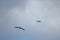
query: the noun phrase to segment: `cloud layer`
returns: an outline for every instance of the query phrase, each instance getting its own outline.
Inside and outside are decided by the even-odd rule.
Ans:
[[[6,11],[4,16],[1,16],[1,18],[0,18],[1,20],[0,21],[1,22],[0,25],[1,25],[1,29],[2,31],[1,31],[1,34],[8,34],[9,35],[10,34],[10,35],[17,36],[18,37],[19,36],[20,37],[22,36],[23,39],[23,35],[25,37],[26,36],[27,39],[29,37],[33,39],[33,38],[36,38],[35,40],[40,39],[42,38],[43,39],[43,38],[48,40],[48,39],[57,39],[58,36],[60,36],[60,27],[59,26],[60,26],[60,11],[59,10],[60,10],[60,5],[59,4],[60,4],[59,0],[53,0],[54,1],[46,0],[44,1],[44,0],[43,1],[42,0],[26,0],[26,1],[24,1],[24,3],[22,2],[22,4],[21,3],[18,3],[18,5],[15,5],[15,6],[11,6],[11,8],[10,8]],[[25,32],[21,31],[22,30],[14,29],[14,26],[21,26],[24,27],[26,30]],[[38,20],[41,20],[41,23],[37,23],[36,21]],[[4,13],[0,15],[3,15]],[[4,27],[4,26],[6,26]],[[22,35],[20,36],[20,35]],[[49,38],[47,39],[47,38]],[[17,36],[18,35],[18,36]]]

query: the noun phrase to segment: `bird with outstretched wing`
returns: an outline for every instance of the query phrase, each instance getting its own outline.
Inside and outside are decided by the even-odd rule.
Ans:
[[[39,20],[37,21],[35,22],[42,22]]]
[[[24,28],[15,26],[14,28],[20,28],[18,29],[26,30]]]

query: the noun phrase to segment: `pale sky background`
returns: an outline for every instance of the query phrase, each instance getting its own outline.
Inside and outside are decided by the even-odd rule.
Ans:
[[[0,0],[0,40],[60,40],[60,0]],[[13,28],[15,27],[13,26],[19,26],[23,27],[26,31],[21,30]],[[36,22],[37,20],[41,20],[41,23]]]

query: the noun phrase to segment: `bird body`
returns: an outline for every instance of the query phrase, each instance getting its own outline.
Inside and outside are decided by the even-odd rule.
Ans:
[[[37,22],[41,22],[39,19]]]
[[[18,28],[24,30],[26,30],[21,27],[15,27],[13,28]]]

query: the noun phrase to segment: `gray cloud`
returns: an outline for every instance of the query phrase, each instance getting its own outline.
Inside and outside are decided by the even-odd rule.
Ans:
[[[20,0],[22,1],[18,0],[16,3],[16,0],[14,1],[10,0],[12,1],[8,1],[4,0],[6,1],[1,1],[2,4],[0,5],[4,5],[0,7],[2,8],[0,10],[4,12],[1,12],[0,14],[1,14],[0,18],[1,19],[0,22],[1,29],[0,27],[1,33],[2,34],[9,34],[6,36],[10,35],[14,36],[18,36],[21,37],[22,35],[22,39],[24,35],[25,38],[25,35],[27,39],[28,35],[30,37],[33,39],[33,38],[37,38],[34,40],[41,39],[42,38],[47,39],[48,36],[48,39],[57,39],[57,36],[60,35],[60,30],[59,32],[60,28],[59,25],[60,27],[59,23],[60,25],[60,15],[59,17],[60,13],[59,15],[60,11],[59,12],[60,8],[60,5],[58,4],[60,4],[57,0],[53,1],[55,0],[51,1],[50,0],[46,1],[42,0],[44,1],[39,0],[41,1],[33,0],[28,0],[24,1]],[[26,30],[25,32],[12,28],[15,26],[21,26],[27,29]],[[40,20],[43,22],[41,23],[37,23],[36,20]],[[7,4],[2,3],[4,2]],[[19,36],[20,34],[21,36]]]
[[[34,27],[35,28],[35,26],[37,26],[35,30],[37,31],[35,33],[37,33],[38,32],[39,33],[40,32],[41,33],[42,29],[44,33],[48,33],[48,35],[52,37],[52,36],[57,36],[60,35],[60,32],[59,29],[60,29],[60,27],[59,27],[60,25],[59,24],[60,24],[60,21],[59,21],[60,20],[60,16],[59,16],[60,14],[59,14],[60,13],[59,10],[60,10],[60,5],[59,5],[60,3],[56,0],[55,1],[53,0],[53,1],[34,1],[34,0],[33,1],[31,0],[29,1],[29,3],[27,4],[28,6],[27,7],[29,11],[29,13],[31,13],[32,16],[38,19],[41,19],[43,21],[42,23],[44,23],[44,26],[41,27],[39,23],[39,26],[37,26],[37,24],[36,25],[34,24],[35,25]],[[43,25],[43,24],[40,24]],[[58,5],[57,4],[58,4]],[[44,28],[45,27],[45,28]],[[41,29],[40,29],[41,28]],[[41,30],[41,31],[40,30]]]

